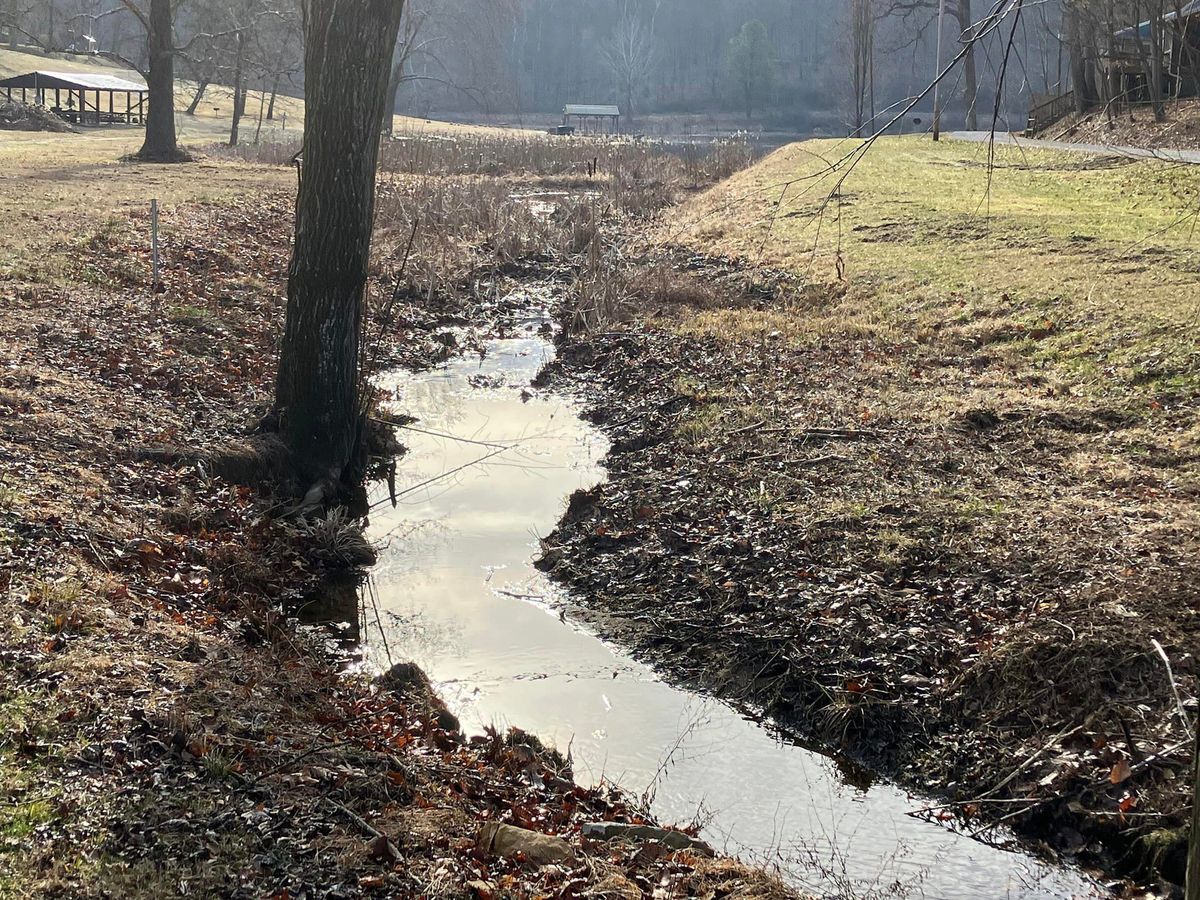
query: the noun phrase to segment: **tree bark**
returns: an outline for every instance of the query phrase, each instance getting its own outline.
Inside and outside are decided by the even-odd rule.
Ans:
[[[287,313],[276,387],[276,402],[281,436],[291,455],[293,470],[302,483],[347,482],[361,477],[363,410],[359,394],[359,364],[362,312],[372,230],[380,124],[403,3],[398,0],[306,0],[305,92],[306,114],[302,177],[297,201],[294,246],[289,272]]]
[[[1067,0],[1063,8],[1064,30],[1069,49],[1069,61],[1076,113],[1083,114],[1090,106],[1090,93],[1086,70],[1082,21],[1080,12],[1077,6],[1078,0]]]
[[[1150,55],[1148,77],[1148,86],[1155,122],[1164,123],[1167,119],[1164,98],[1163,84],[1164,78],[1163,62],[1165,53],[1164,30],[1164,17],[1167,11],[1161,1],[1150,7]]]
[[[174,162],[187,157],[178,148],[174,114],[174,69],[175,51],[173,35],[171,0],[150,0],[149,21],[147,40],[149,65],[147,78],[149,102],[144,143],[136,157],[144,160],[159,162]]]
[[[200,80],[198,84],[197,90],[186,112],[187,115],[194,116],[199,105],[210,83],[209,79],[206,77]]]
[[[230,135],[228,143],[229,147],[237,147],[239,139],[239,126],[244,110],[245,99],[243,91],[245,31],[239,30],[236,37],[236,51],[233,90],[233,108]]]
[[[978,131],[977,103],[978,99],[978,81],[975,45],[972,43],[967,51],[963,61],[964,92],[967,105],[965,128],[969,131]],[[969,41],[973,39],[973,29],[974,21],[971,0],[958,0],[955,6],[962,39]]]
[[[280,77],[277,73],[273,79],[269,103],[265,117],[267,121],[273,121],[276,99],[278,91],[278,86]]]
[[[1197,734],[1193,749],[1192,782],[1192,805],[1189,836],[1189,851],[1186,869],[1185,886],[1185,900],[1200,900],[1200,722],[1196,724]]]

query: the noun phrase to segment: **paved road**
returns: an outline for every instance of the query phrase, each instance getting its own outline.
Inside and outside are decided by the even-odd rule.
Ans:
[[[1016,145],[1024,147],[1053,149],[1135,159],[1156,159],[1170,162],[1200,165],[1200,150],[1146,149],[1122,146],[1074,143],[1062,141],[1031,139],[1007,133],[995,133],[996,143]],[[946,133],[949,138],[974,142],[986,142],[991,139],[991,134],[987,132],[956,131]]]

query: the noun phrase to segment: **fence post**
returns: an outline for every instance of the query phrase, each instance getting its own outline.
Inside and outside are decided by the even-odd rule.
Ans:
[[[160,268],[159,229],[159,203],[158,199],[152,199],[150,208],[151,216],[152,271],[152,311],[157,314],[160,307],[160,295],[162,291]]]
[[[152,288],[156,294],[159,290],[160,280],[159,233],[159,208],[157,199],[151,199],[152,260],[153,273],[152,278]]]

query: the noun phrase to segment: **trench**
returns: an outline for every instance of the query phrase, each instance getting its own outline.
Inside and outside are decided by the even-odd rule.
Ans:
[[[933,898],[1032,898],[1098,896],[1102,889],[1080,872],[1051,865],[999,843],[984,844],[946,824],[911,815],[931,803],[885,782],[869,783],[850,768],[784,737],[759,721],[712,698],[673,685],[572,619],[573,598],[533,567],[539,537],[552,531],[573,491],[602,481],[606,438],[583,419],[577,399],[530,387],[536,374],[554,355],[548,314],[533,309],[478,351],[426,372],[395,371],[379,381],[394,396],[394,410],[418,419],[398,435],[407,450],[393,484],[374,485],[369,536],[383,548],[356,628],[367,663],[380,668],[408,659],[420,664],[469,733],[480,733],[486,725],[517,726],[570,754],[577,782],[612,782],[645,801],[659,821],[702,824],[702,834],[717,850],[778,869],[788,881],[821,897],[909,896]]]

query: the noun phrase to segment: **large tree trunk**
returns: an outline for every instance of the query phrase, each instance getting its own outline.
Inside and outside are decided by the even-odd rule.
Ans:
[[[1072,85],[1076,112],[1082,114],[1091,106],[1091,94],[1087,77],[1083,29],[1080,11],[1077,6],[1079,0],[1067,0],[1063,8],[1064,24],[1064,31],[1069,50],[1069,59]]]
[[[144,143],[137,156],[146,161],[173,162],[185,157],[178,148],[174,116],[174,68],[175,50],[173,36],[171,0],[150,0],[148,39],[149,69],[148,73],[149,105]]]
[[[1148,70],[1148,86],[1155,122],[1162,123],[1167,120],[1164,98],[1164,70],[1163,65],[1165,53],[1164,28],[1163,18],[1166,13],[1165,4],[1161,1],[1150,6],[1150,56]]]
[[[978,97],[978,81],[976,55],[976,48],[973,43],[969,46],[963,61],[964,91],[967,108],[965,127],[967,131],[978,131],[977,101]],[[974,37],[972,7],[971,0],[957,0],[956,9],[961,38],[971,42]]]
[[[362,309],[372,231],[379,134],[391,64],[403,3],[399,0],[306,0],[305,92],[306,114],[302,177],[297,202],[294,247],[289,272],[287,314],[275,393],[281,435],[290,452],[295,474],[306,484],[357,479],[364,412],[359,394],[359,361]]]
[[[1189,852],[1187,861],[1185,881],[1185,900],[1200,900],[1200,733],[1193,741],[1192,786],[1192,803],[1189,836]]]

